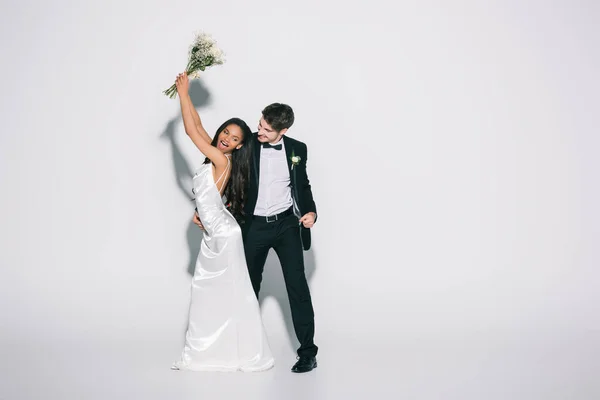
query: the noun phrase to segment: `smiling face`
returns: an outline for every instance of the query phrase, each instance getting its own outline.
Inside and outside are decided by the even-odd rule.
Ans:
[[[221,151],[226,154],[231,153],[236,150],[242,147],[243,139],[243,133],[241,129],[238,125],[234,124],[229,124],[219,133],[217,142],[216,147]]]
[[[279,132],[274,129],[267,123],[263,117],[259,122],[257,136],[258,141],[262,143],[277,143],[287,131],[287,128],[280,131]]]

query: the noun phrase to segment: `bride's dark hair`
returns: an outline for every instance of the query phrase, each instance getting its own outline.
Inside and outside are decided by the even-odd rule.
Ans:
[[[232,214],[237,220],[241,220],[244,216],[244,206],[246,199],[246,191],[249,178],[250,166],[252,151],[252,131],[242,119],[238,118],[231,118],[223,123],[217,130],[211,143],[212,146],[217,146],[219,134],[228,126],[233,124],[237,126],[241,129],[243,136],[241,141],[242,147],[232,152],[232,167],[230,177],[223,194],[226,198],[227,206]],[[204,164],[211,163],[210,159],[206,158]]]

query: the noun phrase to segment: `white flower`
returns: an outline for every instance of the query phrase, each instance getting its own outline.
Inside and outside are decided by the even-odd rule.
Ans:
[[[291,169],[293,170],[294,166],[300,164],[298,163],[302,160],[301,159],[300,157],[295,155],[293,151],[292,152],[292,156],[290,158],[292,165]]]
[[[198,32],[189,48],[189,56],[187,66],[185,70],[187,73],[189,78],[196,79],[200,77],[200,71],[205,71],[206,68],[216,65],[222,65],[225,61],[224,53],[221,49],[217,47],[217,42],[210,36],[212,35],[202,32]],[[171,87],[162,93],[173,99],[177,94],[177,89],[175,83]]]
[[[216,42],[209,34],[203,33],[197,33],[194,41],[189,48],[190,56],[190,63],[202,68],[200,69],[214,65],[220,65],[224,63],[224,54],[222,50],[218,48]]]

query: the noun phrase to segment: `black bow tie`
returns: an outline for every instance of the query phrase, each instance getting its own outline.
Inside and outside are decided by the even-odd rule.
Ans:
[[[272,145],[269,143],[263,143],[262,146],[264,148],[271,148],[275,150],[281,150],[282,148],[282,144]]]

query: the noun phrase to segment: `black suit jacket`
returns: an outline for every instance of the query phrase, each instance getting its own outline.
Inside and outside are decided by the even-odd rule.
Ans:
[[[291,194],[294,201],[296,211],[302,216],[309,212],[317,212],[306,168],[307,158],[307,146],[301,142],[284,135],[283,138],[290,177]],[[246,225],[250,224],[257,203],[260,172],[260,156],[261,144],[256,137],[256,133],[254,133],[252,139],[252,157],[248,189],[244,211],[246,215]],[[301,236],[304,250],[309,250],[311,245],[311,239],[310,230],[301,225]],[[293,156],[300,157],[300,161],[294,165],[292,161]]]

